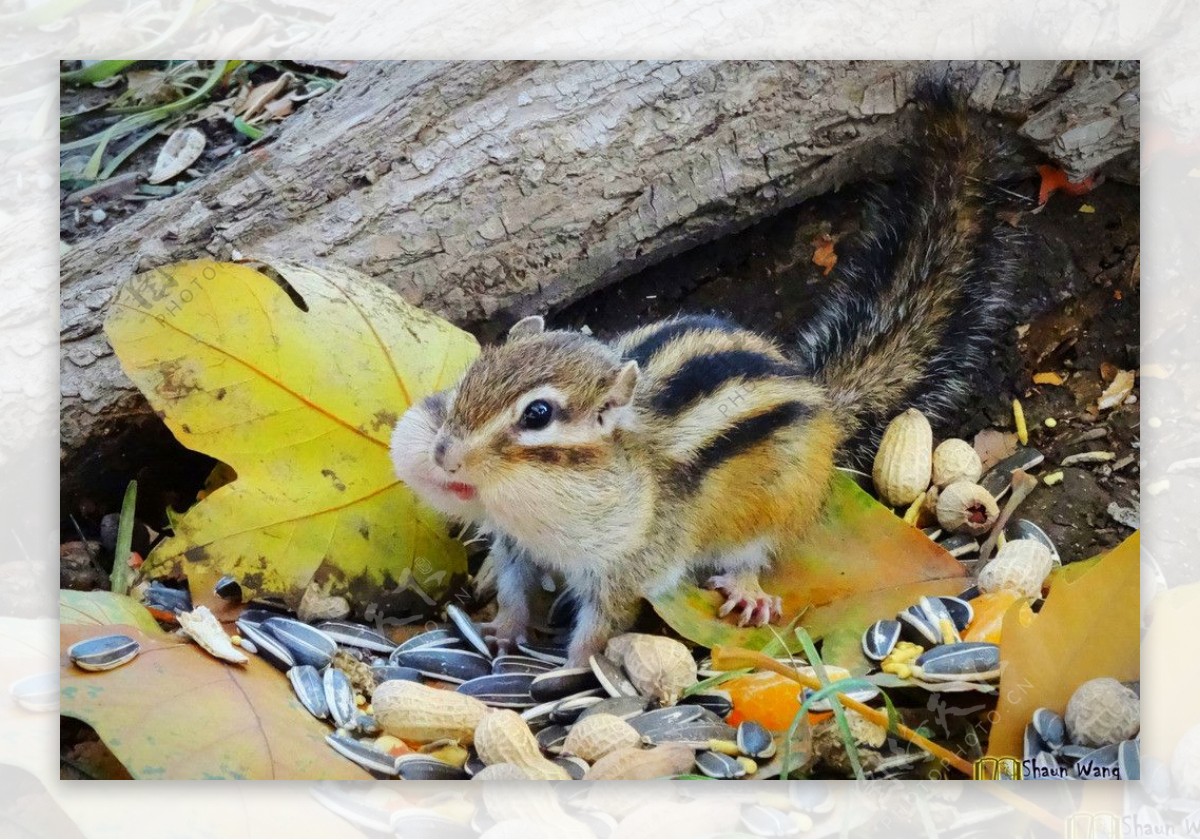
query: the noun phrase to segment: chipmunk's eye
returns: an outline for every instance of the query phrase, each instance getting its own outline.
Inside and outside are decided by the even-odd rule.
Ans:
[[[542,429],[549,425],[553,417],[553,408],[548,401],[539,399],[531,402],[524,409],[520,422],[521,428],[529,430],[537,430]]]

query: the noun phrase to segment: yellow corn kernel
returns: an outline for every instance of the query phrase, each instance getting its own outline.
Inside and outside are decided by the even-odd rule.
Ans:
[[[942,642],[947,645],[954,644],[957,639],[957,631],[955,626],[951,620],[946,618],[942,618],[939,623],[942,635]]]
[[[1012,405],[1016,430],[1019,442],[1023,445],[1027,445],[1029,440],[1027,427],[1022,406],[1019,399],[1014,399]]]
[[[719,752],[734,757],[739,754],[739,748],[735,741],[727,740],[719,740],[715,739],[709,741],[707,747],[710,751]]]
[[[911,525],[915,525],[919,517],[922,507],[929,491],[925,491],[916,497],[906,511],[903,517],[904,522]]]

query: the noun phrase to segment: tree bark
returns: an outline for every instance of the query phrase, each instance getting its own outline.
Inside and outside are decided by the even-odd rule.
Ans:
[[[931,72],[926,62],[464,62],[362,63],[332,92],[283,123],[276,139],[66,253],[62,260],[61,437],[64,479],[89,458],[89,446],[113,440],[149,415],[149,408],[123,374],[101,330],[106,305],[116,287],[134,272],[198,255],[224,259],[258,255],[346,264],[377,278],[411,301],[464,326],[476,327],[558,307],[689,248],[743,228],[798,202],[887,167],[888,151],[903,134],[904,107],[919,74]],[[940,67],[976,108],[1023,117],[1041,108],[1031,137],[1054,158],[1060,136],[1076,127],[1063,111],[1049,111],[1061,91],[1122,103],[1120,114],[1074,133],[1061,161],[1097,167],[1136,143],[1136,111],[1129,117],[1130,90],[1136,99],[1136,64],[1078,66],[1060,62],[956,62]]]

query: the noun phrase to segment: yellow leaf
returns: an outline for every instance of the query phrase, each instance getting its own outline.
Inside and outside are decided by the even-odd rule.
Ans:
[[[104,327],[124,369],[182,444],[215,457],[234,471],[237,479],[216,488],[179,520],[174,535],[157,546],[145,563],[148,574],[183,572],[194,563],[235,576],[249,595],[273,593],[295,602],[314,577],[362,606],[377,601],[383,592],[407,592],[399,603],[420,608],[444,593],[465,570],[465,551],[437,515],[422,506],[394,476],[387,450],[393,424],[413,401],[452,383],[478,351],[473,337],[406,303],[383,286],[351,271],[274,264],[272,276],[244,265],[201,260],[170,265],[135,276],[120,289]]]
[[[1001,638],[1002,677],[995,721],[989,738],[988,755],[1021,757],[1023,731],[1036,709],[1043,706],[1062,714],[1074,690],[1083,682],[1103,676],[1125,681],[1139,679],[1139,536],[1136,532],[1116,548],[1101,558],[1092,568],[1079,576],[1059,575],[1054,580],[1042,609],[1026,624],[1022,622],[1019,609],[1015,606],[1005,617]]]

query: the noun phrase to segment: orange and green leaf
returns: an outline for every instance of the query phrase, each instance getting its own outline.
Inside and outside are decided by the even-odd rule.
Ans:
[[[947,552],[868,495],[850,479],[839,473],[835,476],[822,518],[797,544],[785,546],[771,571],[761,580],[766,590],[783,598],[784,624],[795,620],[815,639],[823,639],[822,656],[829,663],[847,668],[857,675],[867,671],[860,647],[861,633],[874,621],[892,616],[924,595],[956,594],[967,587],[963,566]],[[655,610],[678,634],[708,648],[718,645],[761,649],[780,636],[791,651],[800,648],[793,635],[777,627],[739,628],[730,620],[716,617],[723,598],[688,581],[673,590],[653,599]]]

